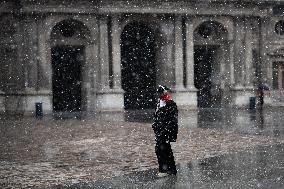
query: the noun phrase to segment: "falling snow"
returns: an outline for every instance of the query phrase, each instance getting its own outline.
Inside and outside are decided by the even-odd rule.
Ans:
[[[200,171],[197,165],[209,165],[214,157],[224,161],[220,169],[227,169],[226,158],[247,159],[247,153],[266,154],[250,161],[245,160],[244,164],[255,169],[258,175],[247,181],[249,187],[269,188],[266,184],[273,180],[276,188],[284,187],[283,176],[278,176],[284,165],[276,161],[276,167],[259,166],[257,158],[263,158],[265,162],[283,155],[283,141],[284,71],[284,1],[280,0],[265,1],[261,0],[242,1],[208,0],[197,1],[191,0],[61,0],[1,0],[0,5],[0,105],[0,187],[8,188],[54,187],[50,185],[68,185],[99,181],[105,182],[131,174],[151,175],[157,166],[154,151],[154,136],[149,123],[153,122],[152,115],[157,104],[156,87],[161,84],[170,87],[181,114],[179,119],[181,128],[177,143],[173,144],[174,154],[182,176],[186,170],[197,175],[204,171],[210,187],[218,186],[215,182],[219,172],[209,166]],[[242,188],[242,182],[236,179],[227,183],[229,188]],[[190,180],[198,187],[207,182],[195,176],[201,180]],[[137,123],[141,121],[146,114],[148,123]],[[230,174],[225,171],[222,179]]]

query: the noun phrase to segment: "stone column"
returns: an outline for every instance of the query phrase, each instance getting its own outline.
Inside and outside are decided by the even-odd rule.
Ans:
[[[157,39],[158,49],[156,52],[156,68],[157,72],[156,77],[156,83],[161,85],[165,85],[171,88],[174,87],[175,83],[175,65],[173,64],[174,40],[174,20],[172,19],[165,19],[160,21],[160,35],[161,37]]]
[[[24,64],[24,74],[25,80],[24,87],[25,87],[23,96],[25,112],[26,114],[33,113],[35,110],[35,104],[36,102],[40,102],[43,100],[39,99],[39,94],[37,93],[38,87],[38,67],[37,52],[38,32],[37,21],[35,18],[27,16],[24,25],[23,39],[24,47],[23,52],[24,50],[24,58],[23,56]]]
[[[121,31],[120,24],[119,16],[117,15],[113,15],[111,19],[111,28],[112,46],[112,59],[113,77],[113,89],[116,89],[121,90],[121,54],[120,39],[120,35]]]
[[[185,25],[183,27],[182,21],[182,17],[178,15],[175,20],[175,54],[174,59],[175,57],[175,76],[176,86],[175,84],[176,94],[175,94],[177,105],[182,109],[195,109],[197,106],[197,91],[194,86],[194,62],[193,53],[194,49],[193,42],[193,26],[192,22],[190,18],[186,18]],[[185,89],[184,82],[184,70],[186,74],[186,87]],[[183,35],[185,35],[185,48],[183,46]],[[186,56],[185,63],[184,67],[184,56],[184,52]],[[185,27],[185,30],[182,28]],[[185,31],[185,33],[182,32]]]
[[[225,51],[223,52],[224,58],[225,56],[224,65],[224,70],[222,78],[223,82],[222,83],[223,87],[221,87],[223,91],[221,99],[221,106],[224,107],[230,106],[232,105],[231,100],[232,102],[232,97],[231,90],[235,83],[234,70],[234,44],[232,40],[233,39],[228,39],[228,40],[224,45]]]
[[[50,33],[47,33],[47,31],[52,30],[53,25],[52,24],[53,21],[51,17],[47,17],[47,18],[39,20],[38,31],[38,44],[37,42],[38,48],[38,58],[39,56],[38,63],[38,73],[39,71],[38,80],[38,88],[40,91],[44,91],[47,93],[51,93],[52,91],[52,65],[51,54],[50,37]]]
[[[101,68],[100,77],[101,86],[97,96],[97,110],[100,111],[109,110],[113,110],[122,111],[124,108],[124,98],[123,91],[121,88],[121,66],[120,43],[120,26],[119,19],[117,15],[112,15],[110,25],[108,25],[108,16],[102,16],[99,23],[100,33],[99,57],[100,63]],[[113,72],[113,89],[110,88],[110,69],[109,65],[110,61],[112,64]],[[110,60],[109,51],[111,46],[111,51],[112,55],[111,61]],[[111,38],[109,41],[108,35],[111,31]],[[111,41],[111,44],[108,43]]]
[[[235,44],[235,51],[234,56],[235,54],[234,61],[234,69],[235,81],[236,87],[243,87],[244,83],[244,67],[245,63],[244,54],[245,47],[244,46],[244,36],[245,31],[244,26],[244,18],[240,17],[241,18],[236,19],[236,23]]]
[[[109,56],[108,31],[108,17],[104,15],[103,14],[100,18],[99,27],[99,37],[100,35],[99,42],[99,51],[100,69],[100,90],[103,91],[107,91],[110,89],[109,76],[109,60],[110,62]]]
[[[100,71],[99,60],[99,25],[97,17],[95,17],[91,15],[90,15],[85,18],[87,20],[86,22],[88,29],[89,27],[91,39],[88,42],[85,48],[85,51],[86,61],[82,71],[84,72],[82,80],[84,84],[82,85],[84,92],[82,97],[86,99],[82,99],[83,101],[83,109],[87,111],[88,112],[95,112],[97,107],[96,108],[97,93],[100,85],[99,84],[99,80],[100,80],[98,76]]]
[[[186,29],[186,77],[186,88],[190,90],[197,91],[194,85],[194,51],[193,26],[192,20],[189,18],[187,18],[185,23]]]
[[[37,68],[37,24],[35,18],[30,18],[28,17],[25,24],[25,33],[24,37],[25,45],[25,58],[24,56],[26,72],[25,78],[26,77],[25,83],[25,87],[29,92],[34,91],[37,89],[37,82],[38,78],[37,77],[38,75]]]
[[[268,23],[268,18],[264,17],[263,16],[260,20],[260,35],[259,46],[260,54],[259,52],[260,60],[260,65],[259,82],[262,83],[266,83],[271,86],[272,86],[272,72],[271,68],[272,68],[271,62],[269,62],[269,58],[266,54],[266,43],[265,45],[266,37],[267,34],[266,34]]]
[[[185,90],[183,80],[183,46],[182,21],[182,17],[179,15],[178,14],[175,18],[175,52],[174,56],[175,68],[175,87],[176,91]]]
[[[186,42],[186,49],[185,47],[186,55],[186,88],[188,92],[187,96],[188,96],[186,103],[188,107],[195,108],[197,107],[197,90],[194,85],[194,36],[193,38],[194,35],[192,19],[190,18],[186,18],[185,22]]]
[[[53,22],[52,17],[40,18],[42,17],[38,16],[37,35],[37,69],[38,74],[37,81],[37,88],[36,86],[38,99],[39,100],[43,103],[43,111],[44,113],[48,113],[52,112],[53,108],[52,109],[53,104],[52,99],[52,69],[51,50],[49,38],[50,38],[50,33],[52,32],[46,32],[51,30],[53,25],[52,24]]]
[[[5,85],[6,85],[5,90],[6,95],[4,100],[6,112],[10,114],[23,114],[25,111],[25,77],[27,70],[26,68],[28,60],[27,51],[28,51],[27,46],[27,40],[26,22],[27,18],[25,16],[21,15],[22,16],[14,20],[16,32],[16,36],[12,36],[15,40],[15,44],[4,45],[8,47],[4,55],[5,62],[2,62],[8,66],[8,72],[5,73],[7,79]]]
[[[235,51],[234,56],[235,54],[234,65],[235,85],[232,89],[233,97],[232,101],[233,105],[237,106],[238,107],[249,107],[249,98],[256,95],[253,94],[253,93],[251,85],[251,73],[248,73],[251,71],[252,63],[252,54],[251,35],[250,22],[248,22],[248,19],[243,17],[239,17],[236,21],[236,26],[235,47]]]
[[[85,56],[86,56],[85,60],[85,65],[82,66],[83,69],[81,70],[82,76],[82,101],[82,109],[89,112],[95,110],[95,105],[94,101],[95,96],[93,95],[94,91],[93,80],[94,67],[95,61],[92,57],[94,53],[96,55],[97,52],[96,52],[93,44],[92,43],[88,43],[85,47]]]
[[[251,20],[252,19],[248,18],[246,20],[246,24],[245,31],[246,29],[245,40],[245,73],[244,80],[245,78],[244,84],[246,88],[253,88],[252,83],[252,59],[253,61],[252,52],[252,27]]]
[[[259,53],[260,59],[259,64],[260,70],[260,74],[258,74],[259,79],[259,83],[263,83],[267,85],[271,88],[272,86],[272,64],[273,62],[267,54],[268,52],[268,46],[267,44],[269,43],[267,39],[267,27],[269,27],[269,18],[265,16],[260,18],[260,31],[259,36],[260,34],[259,45]],[[265,91],[266,95],[265,93],[265,104],[272,104],[273,102],[273,95],[267,95],[271,91]]]
[[[234,60],[234,46],[233,41],[229,41],[229,58],[227,64],[230,66],[228,70],[230,71],[230,87],[234,86],[235,84],[235,76],[234,69],[235,71]]]

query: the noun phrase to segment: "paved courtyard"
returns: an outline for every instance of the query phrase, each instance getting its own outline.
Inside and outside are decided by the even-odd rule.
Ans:
[[[177,142],[173,146],[176,162],[179,168],[177,178],[156,179],[157,165],[154,149],[154,137],[151,126],[151,111],[142,111],[119,113],[112,112],[90,115],[74,118],[66,118],[60,119],[45,115],[42,120],[29,117],[2,116],[0,120],[0,188],[7,188],[133,188],[191,188],[221,188],[220,186],[244,187],[243,183],[237,181],[242,179],[236,175],[243,176],[245,182],[257,188],[265,188],[266,184],[274,183],[273,187],[284,187],[283,168],[284,129],[283,125],[284,111],[279,108],[257,110],[207,109],[196,111],[181,111],[179,118],[180,128]],[[255,170],[249,173],[250,169]]]

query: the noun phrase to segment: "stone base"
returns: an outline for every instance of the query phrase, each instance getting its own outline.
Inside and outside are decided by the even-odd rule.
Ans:
[[[34,94],[26,94],[26,96],[24,98],[25,112],[28,112],[34,114],[35,112],[35,103],[40,102],[42,103],[43,114],[48,114],[52,113],[53,108],[52,107],[52,95],[46,92],[42,91],[41,91]]]
[[[177,104],[178,108],[181,109],[186,109],[184,110],[191,109],[197,109],[197,90],[176,90],[174,94],[173,92],[173,98]]]
[[[105,91],[101,91],[97,93],[96,106],[96,111],[124,111],[124,91],[122,90],[109,90]]]
[[[280,104],[283,104],[283,102],[279,101],[279,97],[278,99],[278,103],[277,100],[275,103],[275,98],[272,91],[264,91],[264,106],[276,106],[274,105],[279,106],[283,106]],[[281,95],[280,99],[282,100],[283,100],[283,98]]]
[[[52,111],[52,97],[48,92],[44,91],[38,91],[40,92],[32,91],[28,91],[26,92],[19,92],[11,94],[6,94],[5,97],[5,110],[7,114],[34,114],[35,112],[35,103],[38,102],[42,102],[43,114],[50,114]]]
[[[5,112],[8,114],[23,114],[25,110],[24,109],[24,97],[22,95],[16,94],[18,95],[12,94],[6,94],[5,99],[4,105],[5,107]]]
[[[236,87],[231,89],[232,95],[232,102],[231,100],[232,106],[239,107],[249,108],[250,98],[251,97],[256,97],[255,92],[253,87]]]

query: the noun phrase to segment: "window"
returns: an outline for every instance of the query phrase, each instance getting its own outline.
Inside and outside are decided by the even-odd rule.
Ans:
[[[273,15],[279,16],[284,15],[284,5],[281,5],[273,7]]]
[[[272,80],[273,78],[272,82],[273,80],[272,86],[273,84],[273,89],[278,89],[278,64],[277,63],[273,63],[273,71],[272,69],[273,75],[273,76]]]
[[[272,85],[273,83],[273,89],[277,90],[284,89],[284,62],[274,62],[273,64],[273,68],[272,72],[273,76],[272,81],[273,81]]]
[[[282,20],[278,21],[275,25],[275,32],[279,35],[283,35],[284,33],[284,20]]]

